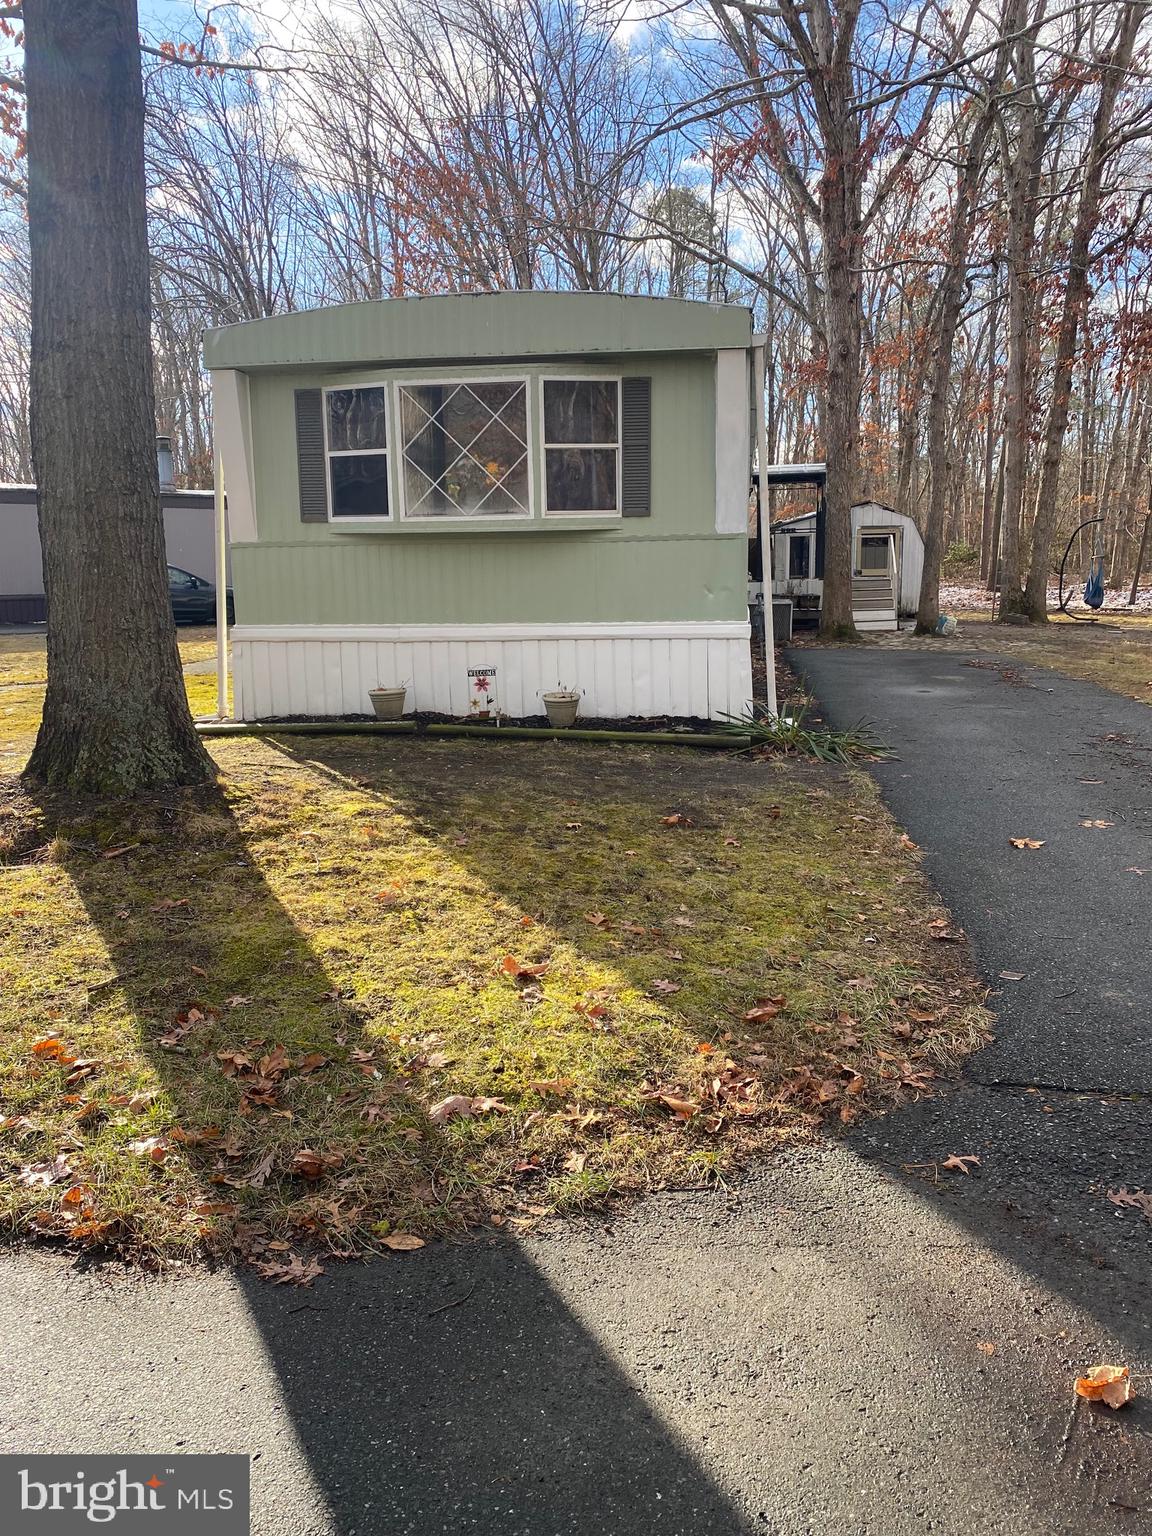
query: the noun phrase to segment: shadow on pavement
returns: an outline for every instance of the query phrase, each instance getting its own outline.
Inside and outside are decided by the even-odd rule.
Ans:
[[[492,1536],[554,1536],[601,1531],[616,1536],[711,1533],[728,1536],[752,1530],[718,1489],[694,1455],[663,1425],[643,1391],[604,1351],[521,1247],[505,1239],[477,1239],[455,1245],[440,1244],[399,1263],[378,1262],[330,1272],[313,1296],[288,1295],[245,1279],[247,1304],[262,1333],[314,1477],[324,1491],[339,1536],[472,1531]]]

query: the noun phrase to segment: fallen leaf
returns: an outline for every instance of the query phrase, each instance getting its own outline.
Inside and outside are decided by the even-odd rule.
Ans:
[[[1117,1409],[1134,1400],[1136,1395],[1131,1383],[1129,1367],[1104,1364],[1093,1366],[1084,1377],[1077,1378],[1074,1385],[1075,1393],[1085,1399],[1104,1402],[1109,1407]]]
[[[150,908],[151,913],[160,913],[190,906],[189,898],[176,899],[165,897]]]
[[[457,1117],[470,1117],[474,1114],[472,1096],[452,1095],[428,1109],[428,1118],[434,1123],[441,1124]]]
[[[558,1077],[553,1079],[530,1082],[529,1086],[532,1090],[541,1095],[564,1094],[573,1086],[575,1080],[567,1077]]]
[[[1113,827],[1115,823],[1111,821],[1096,819],[1086,819],[1079,822],[1080,827],[1104,829]]]
[[[544,975],[550,967],[548,962],[532,965],[518,960],[510,954],[505,956],[501,963],[501,969],[516,980],[527,979],[535,979]]]
[[[1118,1206],[1139,1209],[1147,1220],[1152,1224],[1152,1193],[1147,1192],[1142,1189],[1132,1190],[1123,1187],[1119,1189],[1106,1191],[1108,1200]]]
[[[655,979],[651,984],[651,989],[661,995],[672,995],[682,990],[682,985],[678,983],[665,979]]]
[[[742,1015],[746,1022],[764,1022],[773,1018],[786,1006],[786,998],[782,995],[762,999]]]
[[[492,1098],[472,1097],[465,1095],[452,1095],[431,1107],[427,1112],[429,1120],[436,1124],[443,1124],[455,1118],[469,1118],[478,1114],[493,1112],[511,1112],[511,1108],[500,1100]]]
[[[1009,971],[1001,971],[998,975],[999,979],[1016,982],[1025,979],[1025,973]]]
[[[62,1153],[53,1159],[22,1166],[17,1176],[19,1182],[30,1187],[46,1187],[71,1179],[73,1171],[66,1155]]]
[[[129,1143],[129,1150],[138,1156],[145,1157],[157,1164],[162,1164],[165,1160],[170,1149],[167,1139],[161,1136],[150,1136]]]
[[[116,847],[104,851],[101,856],[105,859],[112,859],[120,856],[140,846],[139,841],[131,844]]]
[[[970,1174],[971,1170],[969,1164],[980,1166],[981,1160],[977,1155],[958,1155],[952,1154],[939,1165],[945,1169],[952,1169],[960,1171],[965,1174]]]
[[[253,1188],[262,1188],[270,1175],[275,1161],[275,1151],[271,1150],[264,1154],[253,1167],[243,1182]]]
[[[990,1341],[979,1341],[976,1346],[981,1353],[990,1356],[996,1354],[997,1347],[995,1343]]]
[[[1044,841],[1026,837],[1021,837],[1017,838],[1009,838],[1010,845],[1018,849],[1037,849],[1045,846]]]
[[[413,1251],[425,1247],[425,1240],[413,1234],[404,1232],[393,1232],[381,1238],[383,1246],[394,1251]]]
[[[291,1165],[292,1172],[308,1180],[318,1180],[328,1173],[342,1167],[345,1159],[341,1152],[321,1153],[306,1147],[299,1150],[293,1157]]]
[[[55,1061],[61,1065],[70,1067],[76,1062],[77,1058],[68,1053],[60,1040],[54,1036],[35,1042],[32,1047],[32,1053],[42,1059]]]
[[[323,1267],[315,1257],[306,1261],[292,1254],[287,1262],[265,1261],[253,1261],[253,1266],[262,1277],[277,1285],[288,1284],[299,1286],[310,1286],[315,1279],[324,1273]]]
[[[907,850],[919,850],[919,845],[910,838],[906,833],[902,833],[899,839],[899,843],[901,847]]]
[[[730,847],[740,847],[741,845],[739,840],[734,837],[724,837],[724,845]]]
[[[694,825],[693,820],[689,817],[680,813],[675,813],[660,818],[661,824],[665,826],[676,827],[674,826],[690,827]]]
[[[584,1152],[573,1151],[568,1154],[563,1165],[565,1171],[578,1174],[585,1170],[588,1154]]]
[[[689,1120],[700,1111],[698,1105],[669,1094],[661,1093],[657,1095],[659,1102],[673,1114],[675,1118],[685,1121]]]
[[[601,928],[607,926],[609,919],[607,915],[601,912],[591,912],[583,914],[584,921],[595,927]]]

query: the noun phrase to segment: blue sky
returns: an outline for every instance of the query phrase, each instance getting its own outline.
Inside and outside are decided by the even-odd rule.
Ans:
[[[138,0],[141,30],[156,37],[179,34],[185,30],[193,16],[193,6],[186,0]]]

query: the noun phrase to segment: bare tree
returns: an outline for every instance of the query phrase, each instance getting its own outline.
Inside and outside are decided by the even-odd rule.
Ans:
[[[213,768],[194,730],[185,694],[168,594],[154,442],[143,143],[144,119],[135,0],[36,0],[25,17],[31,301],[31,423],[48,611],[48,679],[42,722],[26,774],[33,780],[74,790],[128,794],[156,786],[205,782]]]

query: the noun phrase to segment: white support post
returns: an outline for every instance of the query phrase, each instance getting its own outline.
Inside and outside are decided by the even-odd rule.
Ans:
[[[221,455],[218,448],[214,455],[214,491],[216,558],[217,697],[217,716],[222,719],[229,718],[228,695],[228,673],[227,556],[227,532],[224,473]]]
[[[763,617],[766,670],[766,704],[773,715],[778,714],[778,705],[774,661],[774,635],[772,601],[771,544],[770,524],[767,512],[767,487],[764,481],[768,463],[765,400],[767,360],[767,336],[758,335],[753,338],[752,361],[757,468],[760,477],[758,503],[759,532],[762,558]]]

